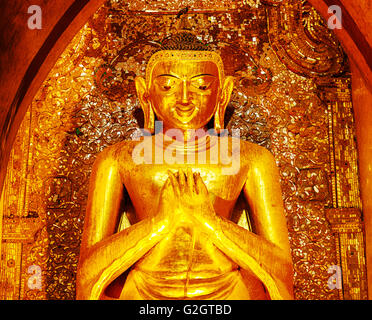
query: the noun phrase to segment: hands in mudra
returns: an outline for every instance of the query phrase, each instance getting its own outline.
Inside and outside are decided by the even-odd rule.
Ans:
[[[200,223],[210,229],[214,229],[218,219],[210,199],[208,191],[199,173],[198,172],[194,173],[189,168],[185,173],[182,169],[175,173],[168,171],[169,176],[164,185],[161,191],[159,201],[159,205],[156,218],[168,223],[171,228],[179,223],[184,224]]]

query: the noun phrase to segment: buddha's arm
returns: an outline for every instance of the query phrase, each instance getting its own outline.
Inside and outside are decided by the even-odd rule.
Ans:
[[[216,246],[238,264],[241,268],[253,271],[267,285],[274,282],[278,290],[272,289],[272,298],[279,299],[291,299],[293,295],[292,290],[293,272],[286,221],[283,208],[282,195],[279,180],[279,176],[275,161],[271,153],[265,150],[260,150],[260,154],[250,169],[244,187],[244,194],[250,206],[256,234],[242,228],[231,221],[216,215],[210,215],[209,226],[212,226],[211,238]]]
[[[130,267],[158,242],[164,237],[166,220],[159,215],[151,219],[146,219],[118,233],[114,234],[117,223],[120,204],[122,197],[123,186],[116,162],[107,157],[99,156],[94,164],[91,178],[85,224],[81,247],[80,257],[77,276],[77,299],[99,299],[104,288],[114,279]]]
[[[263,282],[268,289],[272,299],[293,299],[292,286],[292,264],[291,259],[287,252],[275,244],[262,237],[251,232],[222,217],[217,217],[220,221],[219,226],[215,233],[215,240],[212,240],[215,245],[235,262],[244,270],[251,270]]]

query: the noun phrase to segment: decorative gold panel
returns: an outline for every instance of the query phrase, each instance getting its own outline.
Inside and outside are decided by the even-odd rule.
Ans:
[[[279,166],[295,271],[295,295],[297,299],[366,299],[366,283],[352,280],[354,274],[361,279],[365,276],[364,245],[361,227],[340,232],[335,226],[336,220],[329,215],[329,209],[352,208],[361,209],[360,201],[354,126],[347,59],[338,43],[314,9],[304,1],[278,1],[247,1],[190,1],[190,19],[201,39],[219,51],[224,61],[226,73],[235,77],[235,87],[226,117],[227,129],[240,128],[242,138],[271,149]],[[126,1],[111,0],[99,9],[74,38],[59,59],[35,97],[22,124],[13,148],[8,168],[2,208],[3,222],[0,297],[4,299],[75,299],[75,277],[91,167],[98,152],[110,145],[125,139],[131,139],[143,125],[143,117],[137,100],[133,81],[136,75],[143,75],[146,62],[161,40],[175,28],[175,17],[182,2],[148,1]],[[339,265],[345,276],[342,290],[329,288],[329,267]],[[349,243],[354,245],[356,260],[346,260]],[[342,216],[346,211],[337,211]]]

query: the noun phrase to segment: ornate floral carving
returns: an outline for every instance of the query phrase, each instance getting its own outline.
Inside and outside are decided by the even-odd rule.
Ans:
[[[345,55],[335,36],[317,12],[306,0],[296,1],[269,1],[270,3],[279,4],[274,6],[267,6],[268,13],[269,35],[270,42],[278,57],[290,70],[301,75],[313,77],[320,77],[341,74],[347,67]]]

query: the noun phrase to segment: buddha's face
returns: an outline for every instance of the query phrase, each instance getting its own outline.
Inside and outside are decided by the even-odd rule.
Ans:
[[[212,117],[216,109],[220,93],[220,82],[218,68],[214,62],[207,61],[178,60],[180,61],[162,61],[157,63],[153,69],[148,89],[149,99],[156,115],[159,120],[163,121],[164,128],[198,129],[206,125]]]

